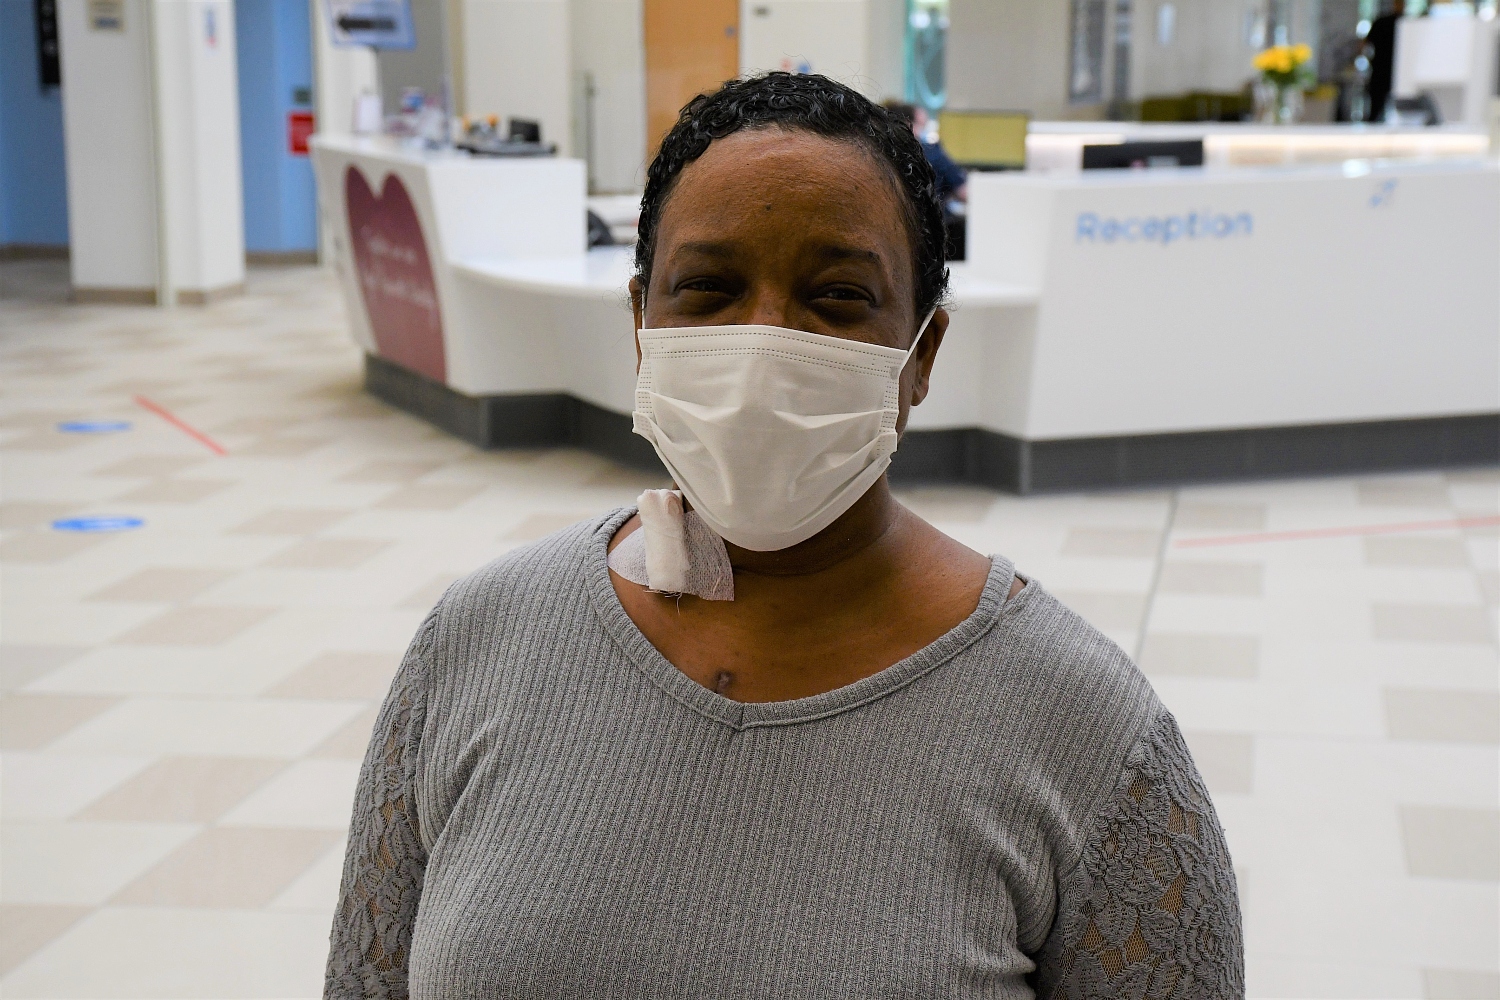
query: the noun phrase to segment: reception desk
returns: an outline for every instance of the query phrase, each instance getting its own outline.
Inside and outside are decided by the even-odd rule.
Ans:
[[[975,481],[1018,492],[1496,462],[1500,453],[1500,171],[1492,162],[1457,161],[1269,168],[987,174],[970,177],[969,261],[952,265],[952,321],[926,403],[915,409],[894,468],[900,476]],[[655,463],[650,447],[630,432],[635,357],[626,286],[632,269],[629,248],[584,249],[584,169],[574,160],[476,160],[454,153],[411,153],[380,140],[316,141],[313,155],[331,247],[372,392],[482,446],[580,445],[635,463]]]

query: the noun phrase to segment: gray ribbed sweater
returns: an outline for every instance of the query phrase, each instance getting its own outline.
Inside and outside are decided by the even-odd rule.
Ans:
[[[976,611],[959,626],[917,654],[850,686],[813,697],[765,705],[731,702],[688,679],[654,649],[621,608],[606,571],[606,543],[632,512],[626,508],[521,549],[454,585],[418,631],[380,715],[360,780],[327,974],[327,997],[509,998],[906,997],[1240,997],[1244,986],[1235,882],[1217,818],[1173,720],[1119,649],[1031,581],[1011,600],[1012,565],[997,557]]]

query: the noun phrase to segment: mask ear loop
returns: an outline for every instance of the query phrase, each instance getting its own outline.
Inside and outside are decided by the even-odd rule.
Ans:
[[[934,306],[925,317],[911,346],[908,350],[900,370],[904,370],[905,366],[910,363],[936,311],[937,306]]]

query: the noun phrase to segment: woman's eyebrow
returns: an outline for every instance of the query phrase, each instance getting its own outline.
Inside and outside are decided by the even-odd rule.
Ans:
[[[820,259],[833,262],[854,261],[879,265],[884,264],[884,259],[881,254],[873,250],[842,245],[825,245],[814,248],[810,251],[812,255]]]
[[[728,259],[735,256],[735,249],[731,244],[724,242],[696,241],[689,241],[677,245],[672,251],[672,256],[676,257],[688,254],[695,254],[720,259]]]

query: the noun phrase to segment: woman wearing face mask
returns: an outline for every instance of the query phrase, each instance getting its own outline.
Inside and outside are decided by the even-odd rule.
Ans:
[[[327,997],[546,997],[1241,997],[1244,988],[1236,885],[1218,820],[1175,724],[1126,655],[1006,561],[967,550],[895,502],[884,475],[911,406],[922,402],[947,325],[942,218],[932,174],[911,131],[851,90],[820,77],[776,74],[733,82],[688,104],[648,172],[632,293],[640,358],[635,426],[656,448],[680,492],[647,492],[639,504],[557,533],[457,582],[421,626],[382,710],[360,780],[328,970]]]

